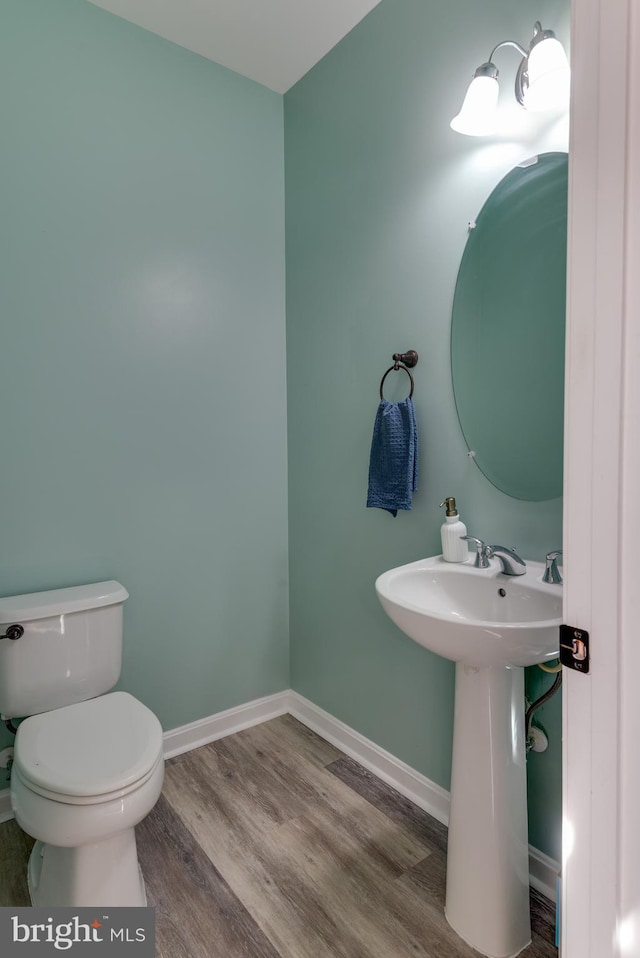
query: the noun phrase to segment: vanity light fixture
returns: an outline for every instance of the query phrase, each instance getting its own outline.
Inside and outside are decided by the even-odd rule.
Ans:
[[[536,21],[528,51],[515,41],[508,40],[498,43],[491,52],[489,59],[477,68],[466,94],[461,110],[451,121],[450,125],[453,130],[466,135],[481,136],[495,132],[498,94],[498,70],[493,61],[496,52],[504,46],[514,47],[522,57],[515,79],[515,97],[519,104],[529,111],[536,112],[567,107],[569,102],[570,71],[566,53],[552,30],[543,30],[540,22]]]

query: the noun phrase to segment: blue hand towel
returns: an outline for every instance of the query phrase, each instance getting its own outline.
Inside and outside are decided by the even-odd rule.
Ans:
[[[418,441],[414,407],[411,397],[400,402],[380,401],[374,425],[370,456],[367,506],[385,509],[395,517],[398,510],[411,510],[412,494],[417,488]]]

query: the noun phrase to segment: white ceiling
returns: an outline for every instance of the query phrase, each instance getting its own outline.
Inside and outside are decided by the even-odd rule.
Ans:
[[[94,4],[127,20],[256,81],[280,93],[284,93],[316,63],[381,0],[89,0]]]

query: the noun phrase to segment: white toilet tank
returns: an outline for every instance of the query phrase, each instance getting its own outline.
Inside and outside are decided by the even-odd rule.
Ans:
[[[122,606],[129,593],[116,580],[93,584],[5,598],[0,598],[0,635],[5,635],[12,625],[20,625],[25,633],[17,640],[6,637],[0,640],[0,713],[6,717],[24,717],[51,710],[93,698],[112,689],[120,677],[122,648]]]

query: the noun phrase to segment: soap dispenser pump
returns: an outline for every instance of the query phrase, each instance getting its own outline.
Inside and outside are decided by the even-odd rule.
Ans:
[[[456,508],[456,502],[454,497],[447,497],[439,506],[446,506],[445,521],[441,527],[442,553],[444,560],[450,562],[465,562],[468,558],[468,543],[460,538],[468,533],[466,527],[460,518]]]

